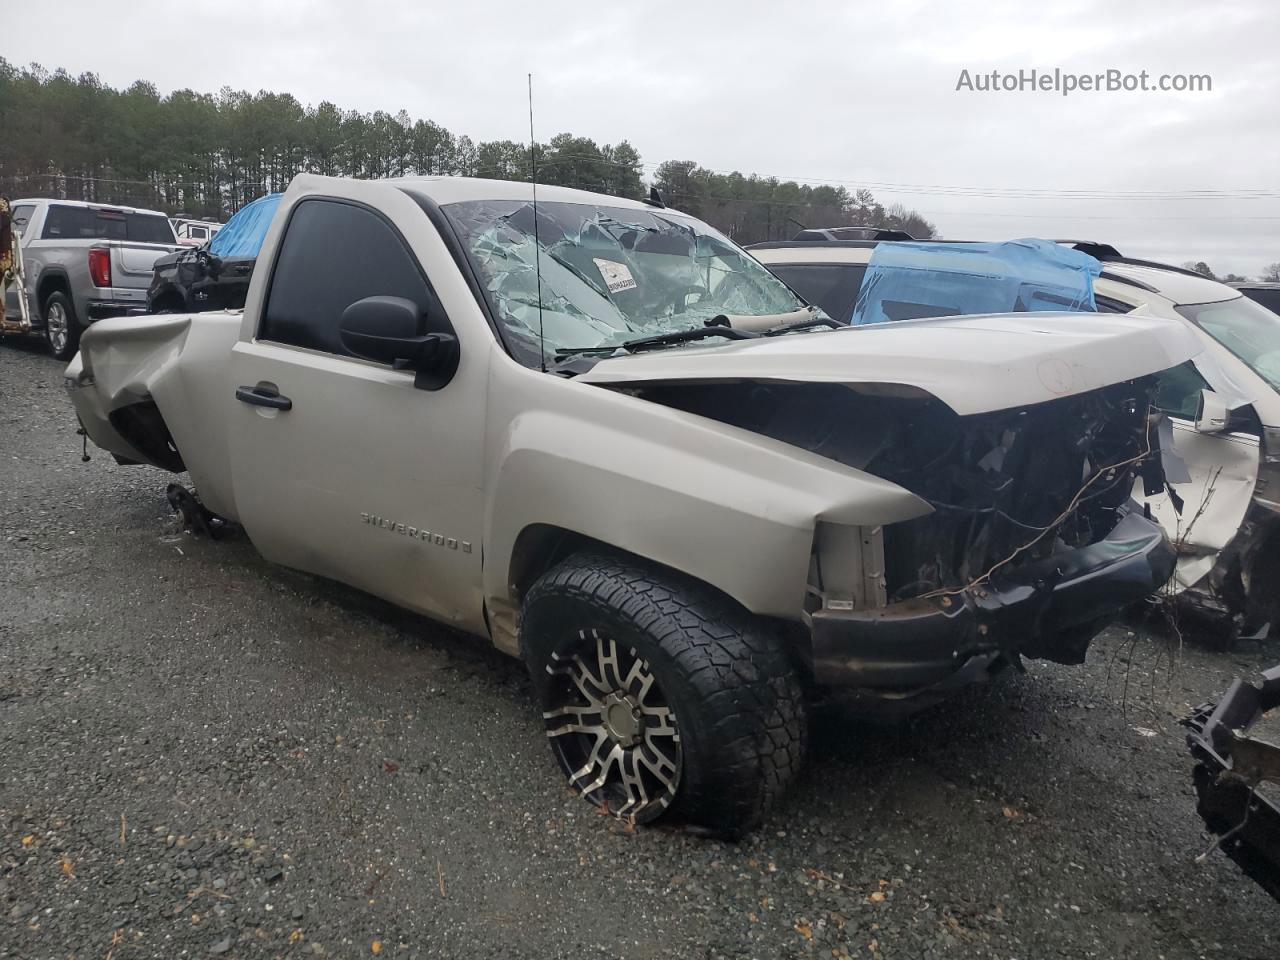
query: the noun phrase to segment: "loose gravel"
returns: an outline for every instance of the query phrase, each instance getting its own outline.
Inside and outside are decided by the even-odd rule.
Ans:
[[[660,827],[630,832],[568,794],[551,761],[521,666],[454,632],[337,585],[266,564],[244,537],[215,542],[182,533],[163,496],[171,477],[151,468],[117,466],[98,450],[82,464],[75,420],[61,387],[62,368],[31,343],[8,338],[0,350],[0,958],[280,957],[995,958],[1267,958],[1280,956],[1280,908],[1219,856],[1194,864],[1207,842],[1196,815],[1178,717],[1240,675],[1280,661],[1280,643],[1182,647],[1133,624],[1107,630],[1081,668],[1031,662],[1027,671],[905,721],[872,724],[839,705],[817,713],[810,765],[764,827],[735,846]]]

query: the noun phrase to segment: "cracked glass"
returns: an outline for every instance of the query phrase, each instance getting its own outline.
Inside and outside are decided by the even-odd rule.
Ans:
[[[455,226],[515,359],[531,367],[554,364],[557,350],[611,346],[641,337],[695,329],[716,317],[756,317],[790,313],[806,306],[789,288],[728,239],[700,221],[663,212],[560,202],[538,202],[535,240],[534,206],[525,200],[459,202],[441,207]]]

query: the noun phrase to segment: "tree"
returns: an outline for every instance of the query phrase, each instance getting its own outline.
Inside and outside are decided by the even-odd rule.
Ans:
[[[1187,261],[1182,264],[1183,268],[1199,274],[1211,280],[1217,280],[1218,278],[1204,261]]]
[[[1280,282],[1280,262],[1274,262],[1265,267],[1262,276],[1262,280],[1266,282]]]
[[[428,119],[414,119],[405,111],[352,112],[328,101],[306,107],[288,93],[238,91],[225,87],[215,95],[184,89],[162,97],[154,85],[140,80],[123,90],[107,87],[92,73],[73,78],[64,69],[51,72],[36,64],[20,70],[0,57],[0,191],[13,195],[41,195],[158,208],[168,212],[222,219],[265,192],[283,190],[298,172],[371,178],[417,175],[460,175],[526,181],[531,173],[529,145],[507,140],[475,142]],[[900,205],[881,207],[870,192],[705,169],[690,159],[660,164],[651,180],[667,203],[703,219],[742,243],[791,237],[798,226],[869,224],[897,227],[925,239],[936,231],[923,216]],[[535,147],[539,181],[638,199],[647,193],[640,152],[627,140],[607,145],[566,131]]]

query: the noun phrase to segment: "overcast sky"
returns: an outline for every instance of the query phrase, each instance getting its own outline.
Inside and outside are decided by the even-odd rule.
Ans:
[[[1217,271],[1255,275],[1280,257],[1280,8],[1273,0],[1184,3],[1073,0],[1054,11],[1026,3],[866,2],[601,3],[440,3],[375,0],[219,0],[214,4],[43,0],[9,9],[0,36],[0,54],[12,62],[95,72],[113,86],[147,78],[166,93],[180,87],[289,91],[305,104],[329,99],[343,108],[404,110],[478,139],[527,138],[526,73],[533,72],[538,138],[566,130],[605,143],[628,138],[648,164],[690,158],[709,168],[869,187],[883,203],[902,202],[921,211],[950,238],[1073,237],[1110,241],[1126,254],[1176,261],[1204,259]],[[1209,74],[1212,92],[957,92],[960,73],[1031,70],[1081,73]]]

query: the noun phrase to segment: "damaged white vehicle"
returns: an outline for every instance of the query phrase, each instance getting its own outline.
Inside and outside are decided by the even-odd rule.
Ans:
[[[1079,663],[1093,635],[1122,607],[1156,590],[1172,573],[1175,555],[1162,529],[1129,499],[1137,476],[1162,484],[1153,376],[1199,351],[1191,333],[1163,319],[1080,315],[982,316],[838,329],[731,242],[701,222],[661,206],[559,189],[516,183],[443,178],[364,182],[303,175],[293,182],[266,237],[244,311],[105,320],[88,329],[66,380],[87,435],[119,460],[187,472],[207,510],[240,524],[267,559],[351,584],[481,637],[528,663],[554,754],[570,783],[591,802],[638,823],[668,811],[731,835],[752,826],[796,773],[805,751],[807,690],[842,685],[888,701],[931,697],[1032,656]]]
[[[1177,606],[1210,614],[1218,627],[1243,636],[1261,636],[1280,627],[1280,362],[1280,317],[1230,287],[1179,267],[1125,257],[1109,245],[1094,242],[1021,240],[997,244],[960,241],[919,242],[866,227],[810,231],[822,235],[842,229],[878,234],[868,239],[811,239],[757,244],[749,251],[800,294],[841,320],[851,320],[856,309],[883,309],[897,317],[955,315],[1013,308],[1034,312],[1036,297],[1066,308],[1168,318],[1197,336],[1204,350],[1195,359],[1159,374],[1155,406],[1166,414],[1167,487],[1143,484],[1134,494],[1164,527],[1179,554],[1174,575],[1160,596],[1179,600]],[[874,292],[864,286],[868,272],[880,279]],[[1084,259],[1092,265],[1092,283],[1078,264]]]

